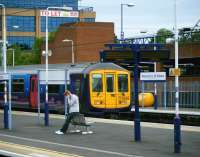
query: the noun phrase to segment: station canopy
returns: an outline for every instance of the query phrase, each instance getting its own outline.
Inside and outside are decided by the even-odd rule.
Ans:
[[[138,53],[138,60],[139,64],[143,62],[163,62],[169,60],[170,56],[170,50],[166,48],[164,44],[107,44],[104,46],[108,47],[100,53],[102,63],[103,62],[112,62],[120,65],[128,69],[130,69],[128,67],[132,67],[134,66],[135,58],[136,53]],[[123,65],[127,65],[127,68],[126,66]]]

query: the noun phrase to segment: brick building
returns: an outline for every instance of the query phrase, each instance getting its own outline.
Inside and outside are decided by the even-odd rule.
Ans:
[[[99,54],[100,50],[104,48],[104,44],[109,43],[113,43],[114,41],[114,25],[113,23],[103,22],[87,23],[83,22],[80,22],[76,23],[70,23],[62,24],[59,28],[55,35],[55,37],[53,41],[49,43],[49,48],[52,52],[52,56],[49,57],[49,64],[62,63],[72,63],[72,42],[68,41],[69,42],[64,42],[62,41],[66,39],[70,40],[73,40],[74,59],[75,63],[79,62],[94,62],[99,61]],[[41,63],[44,64],[45,62],[45,57],[41,56]],[[42,47],[43,51],[45,49],[45,45],[43,45]]]

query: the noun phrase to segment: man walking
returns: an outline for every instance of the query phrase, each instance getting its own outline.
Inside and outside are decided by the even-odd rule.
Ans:
[[[68,89],[67,92],[66,90],[64,94],[67,98],[68,106],[68,112],[69,112],[67,116],[67,118],[61,129],[55,132],[55,134],[57,134],[61,135],[65,133],[66,133],[67,130],[71,121],[75,116],[79,115],[79,100],[78,95],[77,97],[74,93],[73,95]]]

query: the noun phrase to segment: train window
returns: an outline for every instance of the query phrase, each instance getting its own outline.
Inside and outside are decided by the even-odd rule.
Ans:
[[[118,77],[118,92],[127,92],[128,90],[128,75],[126,74],[119,74]]]
[[[107,73],[106,78],[107,92],[114,92],[114,74],[108,74]]]
[[[48,85],[48,92],[51,93],[59,93],[59,85]]]
[[[80,96],[80,78],[76,78],[78,79],[75,79],[74,84],[74,91],[76,95]]]
[[[24,92],[24,79],[14,79],[12,82],[12,91],[15,92]]]
[[[102,74],[93,74],[92,77],[92,91],[95,92],[102,92],[103,90],[102,78]]]
[[[2,81],[0,84],[0,92],[4,92],[4,85]]]

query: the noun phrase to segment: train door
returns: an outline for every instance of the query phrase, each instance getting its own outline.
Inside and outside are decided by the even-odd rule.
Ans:
[[[117,103],[117,108],[121,108],[128,107],[130,104],[130,78],[128,73],[126,72],[124,72],[120,71],[122,72],[117,72],[117,100],[118,98]]]
[[[31,80],[29,81],[31,81],[30,88],[30,104],[31,108],[36,108],[37,106],[38,92],[38,88],[37,90],[38,86],[38,81],[36,75],[32,75],[34,76],[31,76]]]
[[[81,85],[82,81],[81,83],[82,75],[80,74],[71,74],[70,77],[71,82],[70,83],[70,91],[75,94],[80,98],[81,98],[81,93],[82,95],[81,91],[82,93],[81,89]]]
[[[105,71],[105,95],[106,103],[106,107],[107,109],[111,108],[110,109],[118,107],[115,105],[117,104],[116,89],[116,73],[114,72],[109,72]]]
[[[94,71],[96,72],[91,72],[90,75],[91,84],[90,85],[90,93],[91,101],[91,105],[96,108],[105,108],[105,97],[104,93],[103,78],[103,71]]]

